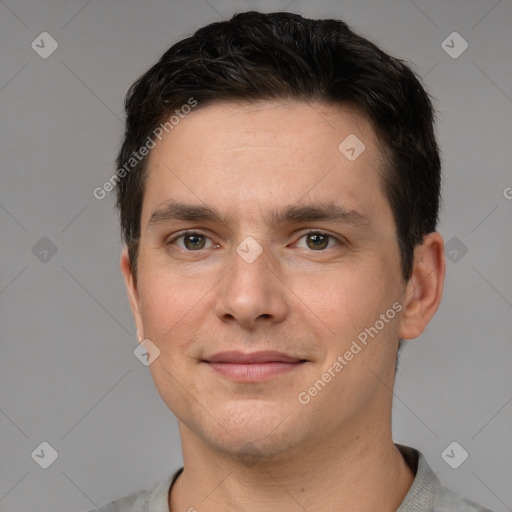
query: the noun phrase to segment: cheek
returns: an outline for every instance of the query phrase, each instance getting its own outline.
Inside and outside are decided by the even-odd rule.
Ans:
[[[203,290],[200,282],[196,280],[159,271],[155,268],[141,274],[139,287],[140,307],[145,336],[157,344],[163,352],[176,347],[176,344],[185,345],[193,330],[193,325],[197,326],[199,321],[198,317],[201,301],[208,289]]]
[[[309,297],[309,310],[304,309],[304,314],[318,325],[317,337],[318,342],[325,351],[321,365],[324,371],[333,365],[339,356],[345,354],[349,351],[357,352],[357,355],[348,354],[350,361],[343,371],[344,378],[336,380],[351,389],[350,381],[354,386],[372,376],[370,369],[380,375],[386,371],[382,368],[392,363],[391,353],[397,326],[396,319],[383,324],[380,315],[386,313],[392,306],[396,299],[394,293],[393,276],[375,258],[375,264],[360,267],[347,265],[326,275],[312,277],[303,281],[297,295]],[[391,310],[391,314],[387,318],[395,317],[395,311]],[[337,384],[333,388],[339,389]],[[311,322],[308,327],[313,327]]]
[[[316,320],[327,326],[343,339],[354,334],[354,330],[364,328],[369,320],[375,321],[385,304],[390,284],[387,281],[385,277],[379,278],[379,272],[374,268],[345,264],[330,272],[317,273],[301,277],[291,288],[296,292],[296,296],[303,301],[303,307],[309,308]]]

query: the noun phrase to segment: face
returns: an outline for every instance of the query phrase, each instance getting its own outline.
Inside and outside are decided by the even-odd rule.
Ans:
[[[392,212],[381,187],[381,156],[372,127],[362,116],[346,107],[288,101],[252,103],[219,103],[195,110],[186,117],[151,151],[142,212],[137,284],[132,279],[125,250],[121,261],[140,338],[149,339],[161,352],[149,368],[159,393],[179,421],[182,436],[228,454],[256,452],[275,455],[340,435],[372,429],[389,419],[396,353],[408,289],[401,279],[399,254]]]

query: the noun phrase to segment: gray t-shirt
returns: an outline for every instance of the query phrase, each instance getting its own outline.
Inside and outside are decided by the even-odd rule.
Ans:
[[[416,449],[402,445],[396,445],[415,474],[415,478],[412,485],[397,511],[398,512],[491,512],[491,511],[475,503],[465,499],[453,491],[443,486],[430,467],[422,454]],[[145,489],[111,502],[100,508],[100,512],[169,512],[168,497],[169,490],[184,468],[180,469],[153,490]],[[97,508],[87,512],[97,512]]]

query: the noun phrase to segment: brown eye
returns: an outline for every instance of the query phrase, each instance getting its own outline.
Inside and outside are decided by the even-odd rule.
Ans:
[[[212,241],[208,236],[200,232],[192,231],[184,231],[167,240],[165,244],[169,249],[175,250],[177,249],[183,252],[198,252],[204,250],[220,248],[220,246]]]
[[[188,250],[200,250],[204,248],[206,241],[205,237],[199,234],[186,234],[188,235],[183,235],[184,245]]]
[[[308,248],[315,250],[320,250],[324,249],[328,246],[329,242],[330,236],[325,234],[319,233],[310,233],[306,235],[306,241]]]

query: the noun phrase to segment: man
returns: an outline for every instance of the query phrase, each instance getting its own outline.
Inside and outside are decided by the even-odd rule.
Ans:
[[[409,68],[352,31],[342,21],[306,19],[296,14],[245,12],[226,22],[210,24],[172,47],[131,87],[126,100],[127,130],[118,158],[117,193],[124,242],[121,265],[139,337],[151,363],[149,367],[160,396],[178,419],[185,467],[156,489],[141,491],[106,505],[104,511],[381,511],[485,511],[442,486],[419,451],[393,443],[391,428],[392,393],[400,341],[419,337],[441,302],[445,270],[442,236],[436,232],[440,187],[440,161],[433,128],[431,100]]]

